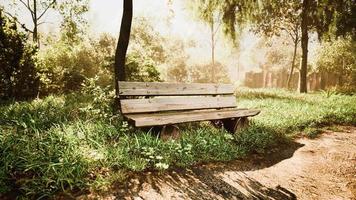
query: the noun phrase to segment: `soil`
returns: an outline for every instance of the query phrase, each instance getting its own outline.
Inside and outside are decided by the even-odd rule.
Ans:
[[[169,199],[274,199],[282,200],[289,199],[323,199],[327,200],[356,199],[356,127],[340,127],[340,132],[327,131],[316,139],[301,138],[272,150],[263,155],[253,155],[246,159],[225,163],[218,163],[195,166],[190,169],[175,169],[164,173],[154,172],[148,172],[132,175],[128,182],[117,187],[107,194],[98,196],[92,194],[79,197],[79,199],[160,199],[164,200]]]

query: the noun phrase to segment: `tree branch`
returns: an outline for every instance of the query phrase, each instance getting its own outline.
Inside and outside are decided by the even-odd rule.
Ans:
[[[39,26],[46,23],[49,24],[55,24],[52,22],[48,21],[44,21],[39,23],[38,22],[38,26]]]
[[[295,36],[292,32],[285,30],[289,35],[292,39],[294,42],[296,38]]]
[[[219,21],[218,25],[215,30],[213,34],[214,34],[214,37],[216,35],[222,23],[223,22]]]
[[[32,18],[34,21],[34,12],[31,8],[30,5],[29,0],[27,0],[27,5],[23,0],[19,0],[30,12]]]
[[[37,19],[38,20],[40,20],[48,10],[49,8],[53,6],[56,2],[56,0],[53,0],[46,8],[40,15]]]
[[[29,4],[29,1],[27,0],[27,5],[23,0],[19,0],[31,13],[32,15],[33,11],[31,8]]]
[[[18,17],[13,16],[11,13],[4,11],[3,12],[10,17],[17,23],[26,31],[32,33],[34,32],[32,31],[25,26],[25,24],[23,24],[16,18]]]
[[[48,23],[44,21],[37,24],[37,26],[39,26],[43,24]]]

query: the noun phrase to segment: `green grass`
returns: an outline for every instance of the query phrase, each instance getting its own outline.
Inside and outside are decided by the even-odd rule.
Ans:
[[[344,95],[338,95],[336,94],[329,96],[323,93],[299,94],[281,90],[266,89],[254,90],[243,89],[237,92],[239,106],[248,108],[252,107],[261,109],[262,113],[254,120],[259,124],[271,129],[282,135],[292,135],[300,132],[307,128],[320,128],[336,124],[351,125],[356,125],[356,96]]]
[[[187,167],[198,163],[222,161],[227,161],[247,156],[252,152],[262,152],[294,136],[305,135],[312,138],[317,137],[322,128],[338,124],[345,125],[356,125],[356,97],[352,96],[316,94],[308,94],[302,95],[280,90],[240,90],[237,94],[239,107],[260,108],[263,112],[258,116],[254,117],[250,128],[237,135],[232,136],[224,131],[212,128],[208,123],[197,123],[185,125],[181,127],[183,133],[180,140],[163,142],[154,134],[138,131],[130,127],[118,116],[111,116],[111,94],[106,94],[98,89],[92,93],[86,94],[74,94],[59,96],[50,96],[44,99],[39,99],[29,102],[8,102],[0,105],[0,194],[16,193],[20,196],[28,198],[47,198],[59,192],[69,192],[79,190],[94,190],[103,191],[107,189],[114,183],[120,183],[126,179],[126,173],[147,170],[164,170],[170,167]]]

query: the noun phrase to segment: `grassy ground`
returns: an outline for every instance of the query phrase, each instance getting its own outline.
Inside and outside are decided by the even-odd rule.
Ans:
[[[164,170],[170,167],[185,167],[203,162],[226,161],[246,156],[252,152],[260,152],[302,133],[310,137],[316,137],[322,128],[338,124],[356,125],[356,96],[349,96],[319,93],[302,95],[280,90],[241,90],[237,92],[239,107],[259,108],[263,111],[259,116],[255,117],[250,128],[237,135],[233,136],[221,130],[214,129],[207,123],[201,123],[187,124],[181,127],[183,134],[181,140],[164,142],[155,135],[132,129],[118,116],[112,116],[110,106],[110,96],[97,88],[86,94],[74,94],[63,96],[54,96],[23,103],[8,102],[0,105],[0,195],[15,192],[23,197],[36,198],[48,197],[58,192],[72,192],[78,190],[95,190],[104,191],[114,183],[125,180],[127,172],[149,170]]]

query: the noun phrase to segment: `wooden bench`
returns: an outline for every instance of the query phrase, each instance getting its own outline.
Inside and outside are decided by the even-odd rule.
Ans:
[[[119,87],[120,109],[125,119],[132,125],[136,127],[162,127],[164,131],[167,125],[171,125],[188,122],[207,121],[221,122],[222,126],[231,133],[235,133],[240,127],[246,125],[248,117],[254,116],[260,113],[260,110],[248,109],[243,109],[237,108],[236,101],[234,94],[234,86],[230,84],[203,84],[193,83],[189,84],[183,83],[168,83],[146,82],[119,82]]]

